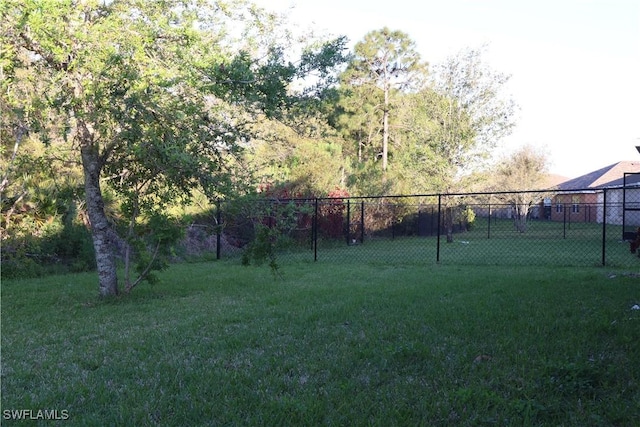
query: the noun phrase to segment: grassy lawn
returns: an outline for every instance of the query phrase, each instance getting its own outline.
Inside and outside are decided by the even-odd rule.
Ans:
[[[485,218],[479,218],[471,231],[454,234],[454,243],[447,243],[444,234],[440,240],[440,263],[445,265],[494,266],[527,266],[534,265],[544,267],[581,267],[602,266],[603,250],[603,224],[585,223],[565,224],[547,221],[531,221],[525,234],[515,230],[512,220],[492,220],[490,226]],[[437,258],[437,240],[435,236],[415,237],[365,238],[364,244],[347,245],[343,240],[319,241],[317,254],[318,260],[337,263],[378,262],[422,265],[426,263],[435,265]],[[607,225],[605,240],[605,263],[606,267],[633,268],[640,266],[640,260],[629,253],[629,245],[621,240],[621,226]],[[313,251],[307,247],[284,256],[284,260],[313,260]]]
[[[640,302],[640,266],[629,268],[523,266],[470,266],[368,262],[289,262],[283,266],[283,277],[275,280],[266,267],[240,267],[237,260],[173,265],[158,286],[144,285],[125,298],[99,301],[93,274],[58,276],[35,280],[2,282],[2,410],[20,409],[68,411],[69,419],[59,425],[362,425],[606,425],[633,426],[640,418],[640,311],[631,308]],[[2,419],[3,425],[35,425],[30,423]]]

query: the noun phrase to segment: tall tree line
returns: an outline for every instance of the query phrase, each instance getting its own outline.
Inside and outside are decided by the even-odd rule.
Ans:
[[[369,33],[355,47],[334,91],[326,92],[324,100],[315,111],[316,134],[301,135],[315,149],[331,144],[332,160],[323,170],[314,169],[312,161],[304,164],[296,163],[300,175],[319,182],[328,183],[348,189],[352,194],[367,195],[464,191],[474,173],[486,165],[499,141],[509,134],[515,123],[516,105],[504,90],[509,77],[493,70],[482,59],[483,48],[466,49],[447,58],[443,63],[431,65],[421,58],[414,43],[406,33],[383,28]],[[296,138],[283,141],[291,156],[279,160],[298,159],[310,148],[289,143]],[[325,193],[331,189],[315,187],[313,191]],[[339,153],[341,163],[337,165],[335,157]]]

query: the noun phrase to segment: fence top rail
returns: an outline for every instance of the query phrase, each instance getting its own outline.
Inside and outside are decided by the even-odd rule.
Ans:
[[[380,199],[385,198],[396,199],[400,198],[439,197],[455,196],[453,197],[472,196],[486,196],[497,195],[520,194],[556,194],[587,193],[600,193],[611,190],[621,190],[625,188],[624,186],[616,186],[618,187],[595,188],[565,189],[554,189],[522,190],[489,191],[481,192],[465,192],[443,193],[410,194],[406,195],[388,195],[366,196],[330,197],[318,197],[318,201],[327,200],[344,200],[349,199],[353,200]]]
[[[514,194],[566,194],[589,193],[602,193],[612,190],[622,190],[630,186],[612,186],[614,187],[592,188],[568,189],[553,189],[521,190],[513,190],[474,192],[433,193],[396,195],[346,196],[324,197],[288,198],[280,198],[274,197],[262,199],[256,199],[255,202],[270,203],[307,203],[342,200],[362,200],[385,199],[418,198],[458,197],[490,196],[494,196]],[[640,187],[633,186],[634,190]]]

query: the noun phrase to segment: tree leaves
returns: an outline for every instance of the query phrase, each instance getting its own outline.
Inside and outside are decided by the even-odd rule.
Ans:
[[[245,147],[252,131],[252,119],[259,115],[284,119],[294,102],[310,95],[290,93],[292,83],[315,71],[322,77],[330,76],[332,66],[340,62],[344,41],[335,41],[307,50],[298,64],[286,58],[285,49],[270,37],[273,19],[262,20],[263,12],[240,1],[206,2],[200,0],[147,2],[133,0],[99,1],[63,1],[9,0],[0,4],[3,34],[0,63],[9,75],[2,83],[4,93],[13,93],[2,108],[15,111],[15,117],[42,141],[62,139],[82,157],[85,175],[86,205],[92,226],[102,292],[117,293],[115,266],[109,245],[109,220],[105,213],[101,187],[108,186],[117,192],[129,225],[128,241],[140,240],[138,221],[147,221],[171,203],[187,200],[195,189],[203,190],[211,199],[225,198],[243,184],[235,178],[236,155]],[[228,34],[239,32],[248,36],[241,45]],[[151,271],[145,267],[140,273],[144,276]]]

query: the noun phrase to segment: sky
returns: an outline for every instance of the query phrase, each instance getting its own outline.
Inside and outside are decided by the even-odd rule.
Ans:
[[[536,147],[547,153],[550,160],[550,172],[573,178],[624,160],[640,160],[640,154],[634,147],[640,144],[640,0],[322,0],[256,0],[257,4],[271,10],[288,13],[290,24],[303,31],[310,29],[327,34],[348,36],[351,47],[367,33],[384,27],[405,32],[414,42],[423,59],[431,64],[436,64],[465,48],[487,45],[484,58],[493,69],[512,76],[504,91],[518,103],[518,123],[513,133],[500,143],[498,155],[505,155],[526,144]]]

